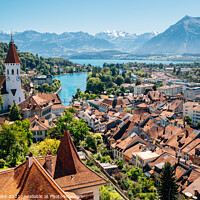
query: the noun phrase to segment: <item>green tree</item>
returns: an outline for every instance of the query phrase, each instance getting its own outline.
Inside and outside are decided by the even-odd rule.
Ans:
[[[126,77],[125,79],[125,83],[127,83],[131,84],[132,83],[132,79],[130,77]]]
[[[14,103],[10,110],[9,119],[11,121],[21,120],[22,119],[21,115],[21,111],[19,107],[17,105],[15,101]]]
[[[128,175],[132,180],[137,181],[139,181],[137,180],[141,177],[143,177],[143,170],[137,167],[134,167],[133,169],[132,167],[128,173]]]
[[[192,118],[188,115],[185,116],[185,122],[186,120],[187,124],[191,125],[192,123]]]
[[[53,155],[56,154],[58,147],[60,143],[60,141],[55,139],[50,139],[46,138],[45,140],[40,142],[41,143],[35,144],[34,143],[32,150],[33,154],[35,154],[37,156],[45,156],[47,154],[47,150],[50,149]]]
[[[100,79],[99,78],[95,78],[91,77],[93,78],[89,78],[87,82],[86,89],[87,91],[91,91],[93,93],[98,94],[104,91],[104,86]]]
[[[136,85],[141,85],[141,81],[140,80],[136,80],[136,81],[135,85],[138,86]]]
[[[120,169],[124,168],[123,167],[123,160],[119,159],[115,161],[115,163],[118,167]]]
[[[10,125],[3,123],[2,124],[2,130],[0,130],[0,157],[4,159],[6,161],[8,165],[14,167],[19,162],[24,160],[28,152],[28,148],[29,148],[32,142],[31,138],[32,134],[30,130],[30,124],[29,120],[25,119],[26,120],[18,121],[14,121],[16,122]]]
[[[93,134],[90,134],[86,136],[85,141],[85,146],[90,150],[93,152],[96,152],[97,148],[97,143],[96,139]]]
[[[116,76],[117,74],[117,69],[114,65],[113,67],[111,67],[112,76]]]
[[[120,75],[118,75],[115,82],[119,87],[123,82],[124,84],[124,78]]]
[[[121,178],[118,182],[120,186],[123,190],[128,190],[129,186],[130,186],[130,182],[129,182],[127,177],[123,178]]]
[[[200,121],[198,121],[196,125],[197,128],[200,129]]]
[[[89,135],[89,129],[84,119],[80,119],[79,121],[77,120],[73,120],[71,123],[67,124],[67,125],[69,132],[73,139],[73,141],[75,145],[76,146],[77,146],[81,143],[80,142],[84,140],[87,135]]]
[[[168,161],[164,166],[162,171],[161,178],[161,183],[159,189],[159,195],[161,200],[177,200],[178,198],[178,185],[176,183],[175,170],[172,168],[170,163]]]
[[[108,154],[107,156],[103,156],[101,157],[101,161],[99,162],[104,163],[111,163],[112,161],[112,160]]]
[[[49,88],[49,84],[48,83],[44,83],[41,87],[41,90],[46,93],[47,92]]]

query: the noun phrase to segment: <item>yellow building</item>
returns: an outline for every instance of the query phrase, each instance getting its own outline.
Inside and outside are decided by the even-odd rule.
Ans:
[[[137,167],[142,168],[148,163],[152,161],[158,157],[160,156],[156,153],[151,151],[147,151],[145,152],[137,152],[133,154],[135,154],[136,164]]]

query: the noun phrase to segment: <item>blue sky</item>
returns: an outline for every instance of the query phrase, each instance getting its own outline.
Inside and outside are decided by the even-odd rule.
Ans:
[[[105,30],[122,30],[131,33],[141,33],[153,31],[161,32],[173,24],[186,15],[189,15],[195,17],[200,17],[200,0],[0,0],[0,6],[1,10],[0,15],[0,30],[8,31],[12,29],[14,31],[35,30],[41,32],[52,32],[59,33],[71,31],[81,31],[88,32],[92,34]]]

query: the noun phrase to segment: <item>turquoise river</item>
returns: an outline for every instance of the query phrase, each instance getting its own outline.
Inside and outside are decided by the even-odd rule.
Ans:
[[[62,84],[62,89],[59,93],[59,95],[62,101],[63,105],[68,105],[72,98],[72,95],[74,95],[76,91],[76,90],[79,86],[82,90],[83,92],[86,88],[86,82],[87,74],[89,73],[77,73],[73,74],[69,74],[57,76],[53,77],[60,80]],[[163,61],[144,60],[71,60],[72,62],[82,64],[86,64],[84,65],[90,64],[94,66],[103,66],[103,63],[122,63],[134,62],[157,63],[161,63],[165,64],[174,63],[180,63],[182,62]]]

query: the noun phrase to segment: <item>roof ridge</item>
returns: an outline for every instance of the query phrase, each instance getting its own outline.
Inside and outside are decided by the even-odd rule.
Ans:
[[[1,174],[11,171],[14,171],[15,168],[7,168],[9,169],[1,170],[0,173]],[[17,167],[18,167],[18,166],[17,165]]]
[[[67,195],[62,189],[56,182],[47,172],[41,165],[37,160],[37,159],[33,157],[33,163],[35,163],[35,164],[44,176],[46,176],[46,177],[48,181],[52,186],[52,188],[53,186],[55,190],[56,189],[58,193],[61,193],[61,197],[63,194],[64,199],[66,196],[66,199],[70,199]]]

